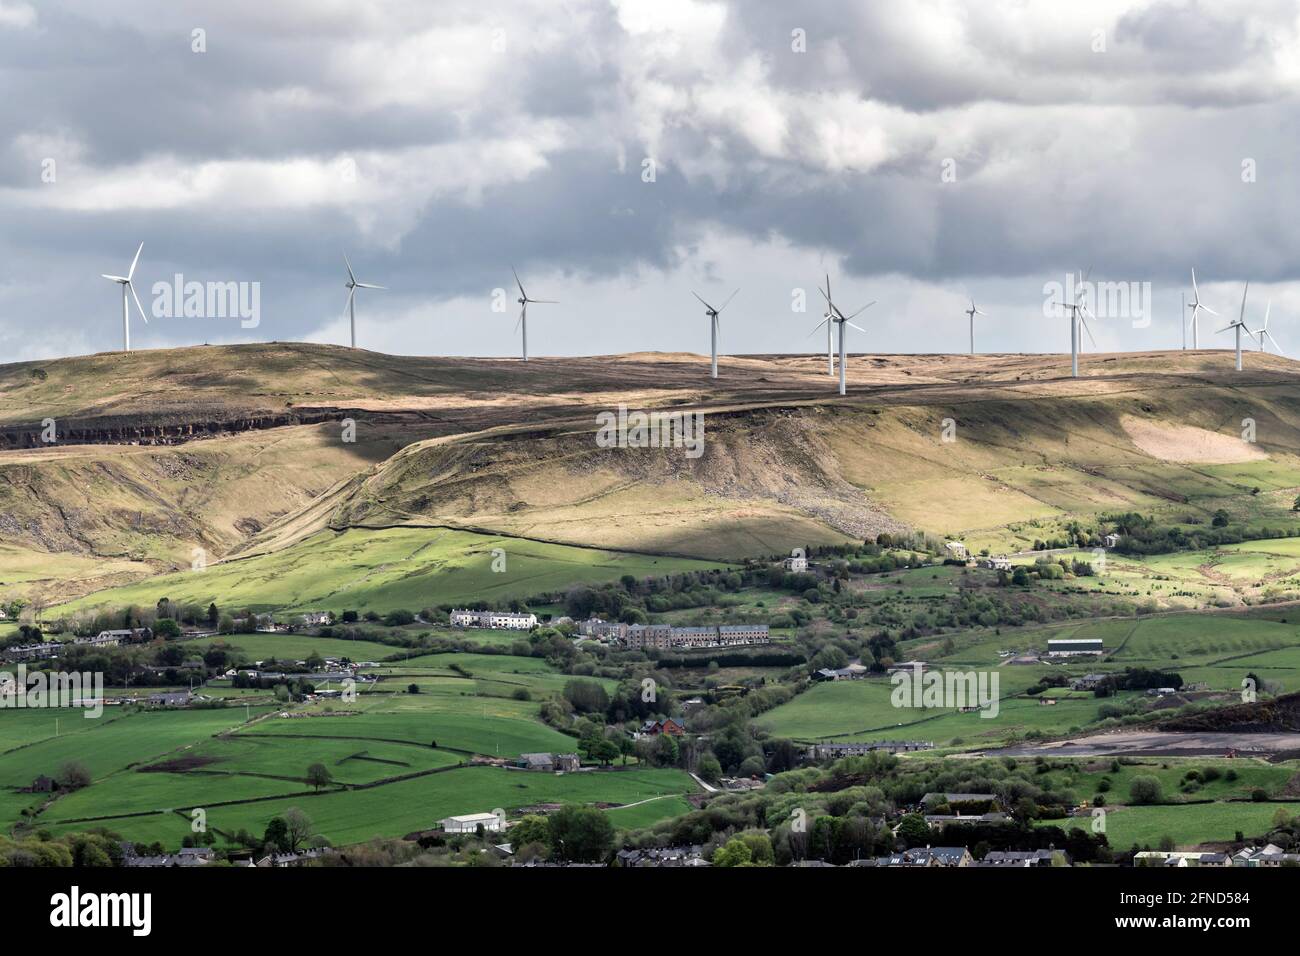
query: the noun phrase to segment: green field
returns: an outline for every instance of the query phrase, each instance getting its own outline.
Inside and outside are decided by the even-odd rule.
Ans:
[[[203,571],[163,575],[135,584],[98,592],[55,609],[53,615],[102,606],[152,605],[161,598],[276,611],[420,609],[445,603],[479,600],[497,603],[583,583],[614,581],[626,574],[641,577],[722,566],[717,562],[621,553],[459,531],[403,527],[376,531],[354,529],[339,533],[323,531],[281,551],[212,565]],[[492,570],[494,548],[505,551],[507,572],[497,573]]]
[[[417,830],[430,829],[445,816],[504,809],[508,811],[537,803],[563,802],[629,804],[664,794],[686,794],[699,789],[683,771],[638,769],[556,775],[485,767],[465,767],[366,789],[309,794],[208,809],[208,825],[227,835],[243,828],[260,835],[271,818],[297,806],[310,816],[319,832],[335,844],[358,842],[376,836],[397,837]],[[134,833],[153,832],[154,825],[164,829],[185,821],[173,814],[159,814],[102,823],[109,829]],[[629,808],[627,820],[638,823],[682,806],[671,799]],[[53,824],[54,832],[79,829],[75,824]]]

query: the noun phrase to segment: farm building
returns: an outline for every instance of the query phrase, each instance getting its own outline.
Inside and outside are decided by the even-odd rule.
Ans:
[[[503,828],[503,821],[496,815],[492,813],[475,813],[444,818],[438,821],[439,827],[446,833],[475,833],[478,827],[482,826],[485,832],[500,832]]]
[[[808,562],[806,557],[801,555],[793,555],[783,561],[784,569],[797,573],[807,572],[808,568]]]
[[[682,736],[685,732],[685,728],[681,723],[670,717],[662,721],[647,720],[640,729],[640,736],[657,736],[661,734],[672,736]]]
[[[1102,639],[1054,639],[1048,640],[1047,655],[1053,657],[1083,655],[1101,655],[1105,653]]]
[[[989,569],[1007,571],[1012,571],[1012,565],[1010,559],[1004,555],[982,557],[979,562],[980,566]]]
[[[961,542],[953,541],[945,542],[945,548],[948,558],[955,560],[963,561],[967,560],[968,554],[966,546]]]

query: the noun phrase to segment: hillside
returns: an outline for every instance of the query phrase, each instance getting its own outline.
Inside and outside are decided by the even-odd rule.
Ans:
[[[102,355],[0,366],[0,491],[0,525],[8,547],[0,557],[0,595],[58,587],[60,599],[155,572],[188,567],[195,547],[211,560],[276,551],[320,532],[400,526],[465,529],[574,545],[725,560],[913,528],[1003,550],[1024,547],[1072,518],[1131,508],[1198,523],[1220,507],[1255,525],[1289,516],[1300,437],[1294,362],[1252,353],[1246,373],[1235,374],[1227,351],[1165,352],[1086,357],[1082,379],[1068,379],[1065,356],[879,356],[850,358],[850,395],[839,398],[819,356],[728,357],[718,383],[708,381],[704,356],[655,354],[517,361],[390,356],[329,346],[272,343]],[[705,452],[693,460],[680,450],[600,449],[595,445],[596,413],[619,406],[697,409],[706,414]],[[39,446],[40,418],[58,421],[60,444]],[[341,441],[341,418],[357,421],[356,443]],[[1257,444],[1238,438],[1244,417],[1256,422]],[[954,441],[943,441],[944,420],[955,422]]]

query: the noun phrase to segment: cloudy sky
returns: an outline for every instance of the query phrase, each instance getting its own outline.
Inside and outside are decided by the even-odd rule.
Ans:
[[[811,0],[230,0],[200,4],[164,0],[0,0],[0,308],[0,362],[121,348],[120,292],[99,273],[125,273],[140,241],[145,247],[134,279],[151,323],[132,318],[135,347],[266,340],[347,341],[345,249],[360,279],[391,287],[359,296],[359,345],[399,353],[501,355],[517,352],[511,263],[533,296],[561,302],[531,310],[528,335],[534,355],[708,349],[708,324],[690,291],[716,301],[741,288],[722,318],[724,352],[810,352],[820,311],[816,282],[828,270],[844,311],[875,300],[851,349],[890,352],[963,351],[969,295],[985,310],[976,343],[985,350],[1065,351],[1069,324],[1044,306],[1071,270],[1088,268],[1110,291],[1093,290],[1099,346],[1117,350],[1181,346],[1180,299],[1196,267],[1203,300],[1222,314],[1235,313],[1249,279],[1248,321],[1257,324],[1269,300],[1277,339],[1300,354],[1300,205],[1294,144],[1299,141],[1300,5],[1290,0],[1061,3],[1057,0]],[[154,285],[186,281],[258,283],[257,327],[226,317],[173,315]]]

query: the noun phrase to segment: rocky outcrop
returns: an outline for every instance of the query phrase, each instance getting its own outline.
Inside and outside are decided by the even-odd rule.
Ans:
[[[299,407],[260,415],[189,421],[159,419],[143,420],[138,417],[113,416],[55,421],[56,444],[176,445],[199,439],[250,431],[301,425],[310,425],[350,418],[372,422],[401,422],[423,420],[418,413],[386,412],[378,414],[360,409]],[[45,429],[43,423],[0,425],[0,450],[43,447],[49,444],[42,439]]]

